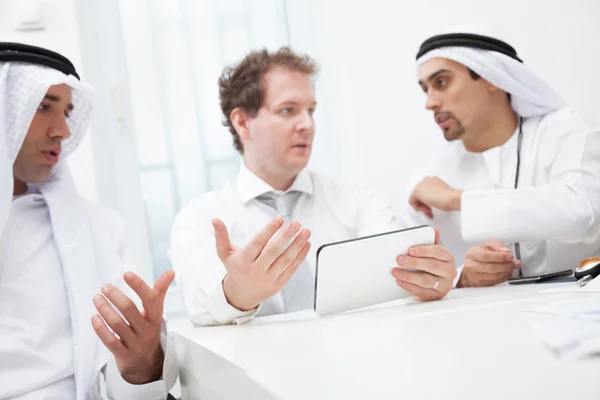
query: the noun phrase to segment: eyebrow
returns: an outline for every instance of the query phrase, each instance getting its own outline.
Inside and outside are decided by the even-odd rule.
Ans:
[[[426,81],[430,81],[440,74],[446,72],[451,72],[450,70],[446,69],[441,69],[433,73],[428,77],[427,77]],[[421,80],[420,80],[417,82],[421,85],[423,85],[425,83]]]
[[[50,94],[46,94],[44,98],[53,102],[60,102],[61,100],[62,99],[58,96]],[[67,106],[68,111],[72,111],[74,108],[73,104],[71,103],[70,102]]]
[[[302,105],[303,103],[298,101],[292,100],[288,101],[285,101],[277,104],[278,108],[279,106],[288,105]],[[317,104],[316,100],[315,102],[310,103],[311,106],[316,106]]]

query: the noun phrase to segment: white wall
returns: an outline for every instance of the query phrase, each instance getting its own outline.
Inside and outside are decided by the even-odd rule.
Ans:
[[[71,60],[82,76],[85,76],[85,71],[82,67],[79,36],[75,13],[74,0],[56,0],[48,1],[26,0],[0,0],[0,41],[11,41],[40,46],[59,52]],[[80,147],[69,159],[70,168],[78,189],[81,195],[93,201],[98,200],[95,174],[94,153],[92,147],[91,136],[89,132]],[[31,14],[37,4],[41,5],[37,8],[45,23],[45,29],[41,31],[33,31],[25,32],[16,30],[18,23]]]
[[[292,44],[295,49],[310,53],[320,62],[322,71],[317,86],[318,101],[316,146],[311,166],[343,181],[369,184],[387,195],[396,207],[404,201],[402,197],[407,182],[436,145],[442,143],[441,134],[424,108],[425,98],[416,84],[414,56],[422,40],[438,31],[460,23],[491,23],[518,51],[527,64],[555,87],[575,107],[598,113],[600,108],[600,86],[597,82],[596,71],[600,70],[600,0],[503,0],[485,1],[469,0],[404,2],[388,0],[287,0],[287,12]],[[94,24],[97,14],[107,15],[106,20],[118,21],[117,0],[47,0],[42,2],[46,28],[43,32],[16,32],[15,27],[26,5],[40,1],[28,0],[0,0],[0,40],[12,40],[45,46],[60,52],[71,58],[86,79],[98,87],[99,104],[91,134],[70,160],[77,186],[84,196],[115,208],[125,217],[129,228],[128,245],[138,266],[148,272],[150,263],[133,134],[123,56],[124,49],[118,26],[100,27]]]
[[[432,148],[443,141],[441,133],[424,107],[425,99],[416,82],[415,56],[420,43],[429,36],[459,24],[489,24],[516,48],[522,59],[552,85],[573,106],[589,112],[600,112],[600,85],[596,77],[600,67],[600,1],[596,0],[497,0],[493,1],[459,0],[448,1],[428,0],[405,2],[386,0],[288,0],[288,16],[293,46],[314,56],[321,63],[322,73],[317,88],[319,107],[317,123],[325,121],[318,127],[313,166],[344,181],[366,183],[387,194],[396,207],[402,200],[406,185],[424,159],[428,158]]]

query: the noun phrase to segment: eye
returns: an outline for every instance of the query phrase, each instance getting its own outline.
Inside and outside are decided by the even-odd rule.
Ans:
[[[315,108],[310,108],[308,111],[310,116],[314,115],[314,114],[316,110]]]
[[[38,106],[38,110],[43,112],[48,111],[51,109],[50,105],[42,103]]]
[[[282,114],[285,115],[290,115],[292,112],[293,111],[292,108],[288,107],[283,109],[279,112]]]
[[[426,94],[427,94],[428,90],[429,89],[425,86],[421,86],[422,91]]]
[[[443,87],[447,86],[448,82],[448,79],[445,77],[439,77],[436,79],[436,83],[439,88],[443,88]]]
[[[68,119],[71,117],[71,112],[69,111],[65,111],[64,114],[65,118]]]

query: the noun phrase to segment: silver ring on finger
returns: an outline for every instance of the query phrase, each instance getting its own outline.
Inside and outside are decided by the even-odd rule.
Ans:
[[[431,289],[431,290],[435,290],[438,287],[439,283],[439,277],[437,276],[435,276],[435,283]]]

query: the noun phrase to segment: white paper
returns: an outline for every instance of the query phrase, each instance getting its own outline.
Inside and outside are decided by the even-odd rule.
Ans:
[[[580,359],[592,355],[600,354],[600,323],[595,321],[580,320],[563,317],[558,317],[542,323],[532,325],[533,330],[547,347],[560,357],[565,359],[572,360]]]
[[[595,299],[581,300],[582,299],[557,302],[552,303],[527,309],[525,311],[551,314],[562,317],[577,319],[596,320],[600,321],[600,298],[593,298]]]
[[[574,360],[589,356],[600,354],[600,298],[589,298],[579,299],[552,303],[527,309],[524,311],[551,314],[555,317],[547,321],[531,325],[534,331],[546,346],[561,358]]]

